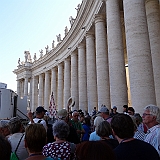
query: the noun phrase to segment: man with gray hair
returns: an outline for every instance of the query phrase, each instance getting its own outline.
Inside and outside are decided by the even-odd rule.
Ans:
[[[144,109],[144,112],[142,117],[143,119],[143,123],[147,125],[148,129],[146,136],[144,140],[145,142],[150,143],[158,152],[160,156],[160,108],[154,105],[150,104],[151,105],[147,105]]]
[[[77,133],[74,127],[71,126],[69,120],[70,122],[69,117],[69,115],[67,114],[69,114],[66,109],[61,109],[60,111],[59,109],[57,114],[59,122],[61,120],[65,121],[69,126],[70,133],[69,134],[67,138],[65,139],[69,142],[71,142],[76,144],[80,143],[80,141],[78,137]]]

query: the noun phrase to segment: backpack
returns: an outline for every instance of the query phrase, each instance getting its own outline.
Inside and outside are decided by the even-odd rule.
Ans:
[[[25,134],[23,134],[19,141],[17,146],[14,152],[11,153],[10,160],[19,160],[18,156],[17,156],[16,152],[22,139],[24,135]]]
[[[19,160],[19,159],[14,151],[13,153],[12,151],[10,158],[10,160]]]

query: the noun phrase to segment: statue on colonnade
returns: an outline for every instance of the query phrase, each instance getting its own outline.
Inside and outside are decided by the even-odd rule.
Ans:
[[[34,58],[33,58],[35,62],[37,60],[36,53],[34,53]]]
[[[46,55],[49,51],[49,47],[48,44],[46,48],[45,46],[46,51]]]
[[[61,42],[61,34],[57,35],[56,34],[57,40],[58,43]]]
[[[68,33],[68,29],[66,25],[64,32],[65,30],[65,37]]]
[[[43,57],[43,50],[41,50],[43,49],[39,50],[40,54],[40,58]]]
[[[69,18],[69,19],[71,26],[72,26],[75,20],[71,15]]]

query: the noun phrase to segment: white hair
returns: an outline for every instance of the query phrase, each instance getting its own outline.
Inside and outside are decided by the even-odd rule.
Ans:
[[[94,121],[95,130],[97,130],[99,125],[101,125],[99,124],[105,120],[100,116],[97,116]]]
[[[144,110],[148,110],[150,113],[151,114],[154,116],[156,116],[156,120],[159,124],[160,122],[160,108],[158,106],[151,104],[147,105],[144,109]]]

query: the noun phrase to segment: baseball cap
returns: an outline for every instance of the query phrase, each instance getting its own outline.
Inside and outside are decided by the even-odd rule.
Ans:
[[[109,110],[105,105],[100,108],[100,112],[107,113],[105,112],[109,112]]]
[[[8,126],[9,122],[9,120],[0,120],[0,128],[2,128]]]
[[[21,122],[19,117],[12,117],[9,121],[9,125],[12,124],[19,122]]]
[[[39,113],[43,112],[47,112],[48,111],[43,108],[45,107],[40,106],[38,108],[37,106],[36,112]]]
[[[58,118],[62,119],[66,117],[67,117],[67,110],[66,109],[63,109],[59,110],[57,114],[58,116]]]
[[[113,109],[117,109],[117,107],[115,106],[113,106]]]

